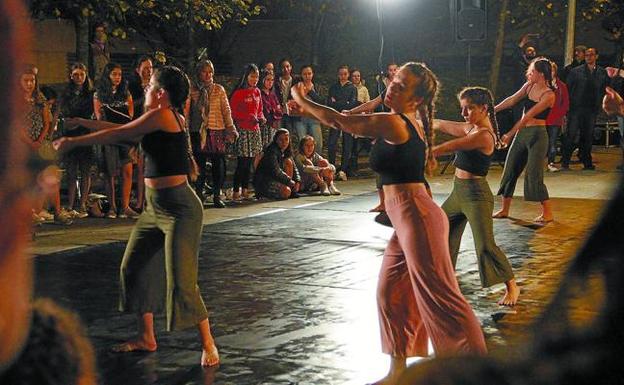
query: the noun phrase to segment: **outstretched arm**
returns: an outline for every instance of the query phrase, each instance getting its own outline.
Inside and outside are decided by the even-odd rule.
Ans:
[[[383,113],[379,113],[363,115],[348,115],[337,111],[329,107],[318,104],[305,97],[306,90],[303,85],[300,83],[292,87],[291,93],[295,101],[305,115],[310,115],[324,124],[356,135],[370,137],[380,137],[391,143],[403,143],[408,139],[409,134],[402,120],[397,114]]]
[[[530,84],[527,82],[515,93],[505,99],[501,102],[495,106],[494,111],[496,112],[513,107],[515,105],[527,95],[527,90]]]
[[[493,136],[487,130],[483,129],[479,131],[479,132],[459,138],[450,140],[439,145],[433,147],[434,156],[437,156],[461,150],[465,151],[474,150],[482,150],[486,152],[490,152],[494,150]]]
[[[377,96],[377,97],[373,99],[354,108],[347,111],[348,114],[360,114],[365,113],[372,112],[383,102],[381,96]]]
[[[526,126],[529,121],[535,117],[535,116],[553,105],[555,100],[555,95],[552,91],[545,94],[540,100],[537,104],[527,111],[519,121],[515,123],[513,127],[501,138],[504,143],[509,144],[512,138],[518,131]]]
[[[472,125],[470,123],[453,121],[438,119],[434,119],[433,124],[434,129],[456,137],[461,137],[466,136]]]

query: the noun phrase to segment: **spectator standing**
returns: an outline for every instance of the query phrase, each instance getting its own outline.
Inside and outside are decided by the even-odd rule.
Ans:
[[[360,105],[368,103],[370,100],[370,96],[368,88],[364,85],[364,81],[362,78],[361,71],[355,68],[351,70],[350,79],[353,84],[357,90],[357,104]],[[370,139],[354,136],[353,152],[352,156],[351,169],[357,172],[358,166],[358,158],[361,147],[366,143],[370,144]]]
[[[560,77],[563,82],[567,84],[567,78],[569,74],[572,69],[585,64],[585,52],[587,49],[587,47],[583,45],[579,45],[574,48],[574,57],[572,62],[564,67]]]
[[[569,109],[569,98],[567,86],[557,75],[557,66],[553,61],[552,66],[552,70],[555,87],[555,102],[546,120],[547,129],[549,141],[548,152],[548,170],[551,172],[556,172],[560,170],[555,165],[555,159],[557,151],[557,143],[565,117]]]
[[[95,79],[99,79],[102,75],[105,67],[110,61],[110,51],[105,24],[96,24],[94,31],[94,41],[90,44],[93,63],[93,75]]]
[[[321,125],[319,121],[313,118],[307,117],[298,117],[294,118],[294,124],[299,140],[307,135],[313,136],[316,145],[317,152],[322,153],[323,147],[323,141]],[[308,91],[307,97],[318,103],[323,103],[324,99],[319,95],[313,80],[314,72],[312,65],[304,65],[301,69],[300,73],[301,77],[301,80]]]
[[[353,84],[349,81],[349,66],[343,65],[338,68],[338,81],[330,87],[327,101],[327,105],[339,112],[353,109],[357,104],[357,90]],[[354,138],[352,133],[342,131],[334,128],[330,128],[327,147],[328,151],[328,159],[331,164],[336,164],[336,156],[338,141],[342,133],[342,155],[340,171],[348,176],[353,173],[350,168],[353,149]]]
[[[272,71],[264,69],[261,73],[259,82],[261,91],[263,113],[267,122],[260,127],[262,139],[262,148],[264,149],[272,142],[275,132],[280,126],[283,115],[282,108],[274,87],[275,77]]]
[[[290,89],[293,84],[292,69],[291,63],[289,59],[284,58],[279,61],[279,76],[275,89],[277,95],[280,102],[283,114],[282,121],[282,126],[287,129],[292,133],[294,132],[294,125],[293,120],[288,111],[288,102],[291,98]]]
[[[562,169],[569,169],[570,159],[575,146],[575,138],[579,137],[579,156],[584,166],[584,170],[595,170],[591,154],[594,129],[596,117],[600,110],[605,89],[608,84],[608,76],[606,70],[597,64],[598,53],[595,48],[588,48],[585,52],[585,64],[572,69],[568,77],[568,87],[570,99],[570,108],[569,121],[564,143],[564,150],[562,156]]]

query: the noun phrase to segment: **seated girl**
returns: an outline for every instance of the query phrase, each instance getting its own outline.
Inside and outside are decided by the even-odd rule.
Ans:
[[[290,145],[290,139],[288,130],[281,128],[276,131],[271,143],[266,147],[262,156],[257,165],[253,182],[257,198],[265,197],[273,199],[278,199],[299,198],[298,192],[300,187],[300,177],[292,157],[292,151]]]
[[[295,157],[295,162],[298,170],[302,177],[301,186],[301,191],[305,192],[320,191],[322,195],[340,195],[341,193],[335,186],[333,182],[335,173],[335,166],[331,164],[318,153],[315,150],[315,140],[311,135],[306,135],[299,141],[298,153]]]

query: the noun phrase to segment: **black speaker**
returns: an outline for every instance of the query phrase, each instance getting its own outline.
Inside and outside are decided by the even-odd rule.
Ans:
[[[486,39],[487,35],[487,0],[451,0],[451,15],[454,22],[454,35],[456,40],[461,41],[482,41]]]

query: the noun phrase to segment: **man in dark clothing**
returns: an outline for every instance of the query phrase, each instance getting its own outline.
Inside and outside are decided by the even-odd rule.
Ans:
[[[605,93],[605,88],[608,84],[608,76],[606,70],[596,64],[598,55],[595,48],[588,48],[585,52],[585,64],[572,69],[568,76],[568,85],[570,100],[570,109],[567,132],[564,138],[564,148],[562,156],[562,169],[568,169],[572,152],[574,148],[575,138],[579,137],[579,156],[586,170],[594,170],[591,153],[595,121],[602,104],[602,100]]]
[[[349,80],[349,70],[348,66],[344,65],[338,68],[338,81],[330,87],[328,94],[328,100],[327,105],[340,112],[354,108],[357,104],[357,89]],[[354,138],[351,134],[344,132],[342,135],[343,139],[342,146],[342,157],[340,170],[348,176],[352,176],[351,163],[351,159],[353,151]],[[342,131],[332,128],[330,128],[327,146],[328,150],[328,161],[332,164],[336,165],[336,156],[338,140]]]
[[[585,64],[585,52],[587,49],[587,47],[583,45],[577,45],[574,50],[574,58],[572,62],[566,66],[564,68],[561,72],[559,77],[563,82],[567,84],[567,78],[571,70],[574,68]]]
[[[530,63],[537,55],[536,49],[529,44],[532,37],[538,36],[534,34],[524,34],[514,50],[514,89],[519,89],[527,82],[526,72]],[[522,118],[523,112],[523,108],[522,103],[515,104],[512,109],[514,122],[518,121]]]

